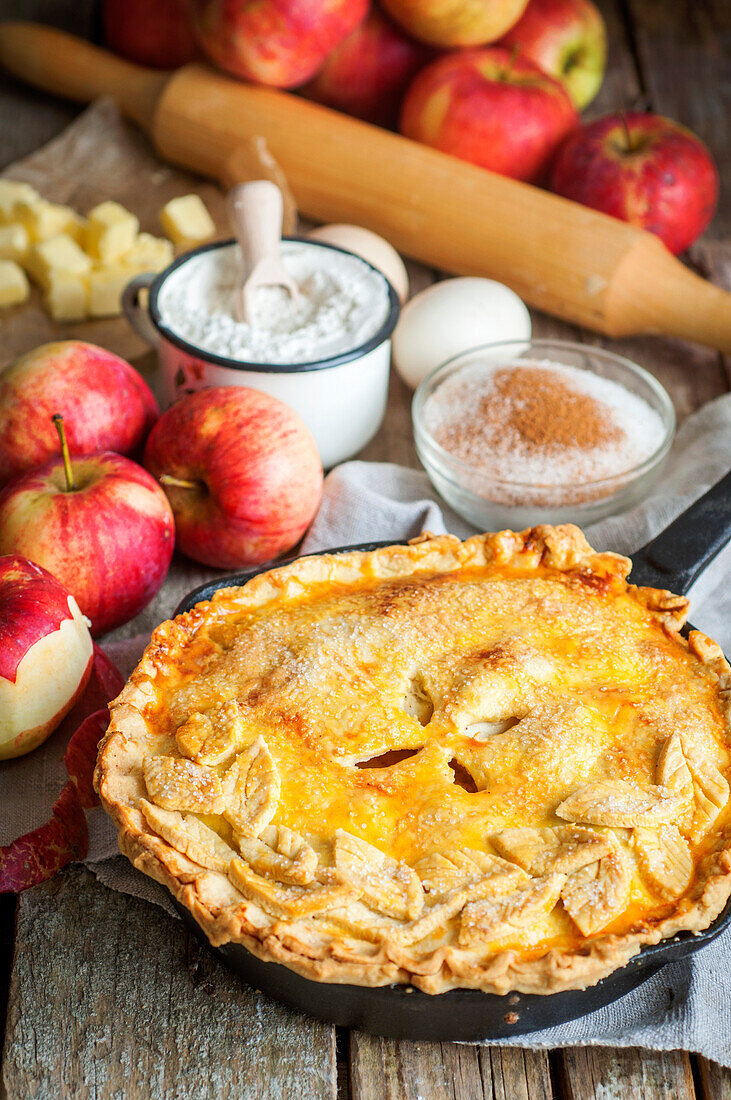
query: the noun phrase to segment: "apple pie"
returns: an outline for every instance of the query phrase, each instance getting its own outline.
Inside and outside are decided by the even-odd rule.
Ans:
[[[103,805],[118,825],[121,849],[140,870],[162,883],[188,908],[214,945],[234,941],[315,981],[376,985],[407,983],[434,995],[454,987],[546,993],[590,985],[621,966],[643,947],[681,931],[706,929],[731,895],[729,795],[731,671],[718,645],[696,630],[681,636],[688,600],[673,593],[628,585],[629,559],[593,551],[578,528],[566,525],[468,538],[426,535],[407,545],[302,558],[216,595],[156,630],[142,659],[111,709],[111,724],[99,752],[96,783]]]

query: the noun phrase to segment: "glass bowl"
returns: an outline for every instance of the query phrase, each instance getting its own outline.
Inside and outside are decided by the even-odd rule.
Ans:
[[[632,508],[646,496],[658,478],[674,437],[676,421],[673,405],[664,387],[649,373],[630,360],[599,348],[567,341],[540,339],[529,341],[512,341],[483,345],[449,359],[421,383],[413,397],[412,414],[417,453],[439,495],[463,518],[481,530],[520,529],[540,523],[576,522],[581,527]],[[616,383],[644,400],[658,414],[662,427],[662,440],[640,464],[599,480],[567,483],[503,480],[455,456],[439,444],[426,426],[425,405],[446,381],[469,366],[471,375],[483,364],[487,370],[516,364],[524,360],[560,363],[587,371]]]

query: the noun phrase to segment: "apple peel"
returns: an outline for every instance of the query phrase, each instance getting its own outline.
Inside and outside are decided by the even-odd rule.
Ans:
[[[40,827],[18,838],[9,845],[0,849],[0,892],[19,892],[53,877],[67,863],[84,858],[88,851],[88,829],[85,814],[77,788],[73,781],[69,779],[53,806],[51,819]]]
[[[109,714],[107,708],[102,708],[89,715],[80,725],[69,741],[64,757],[64,762],[71,781],[76,787],[82,808],[89,809],[100,804],[93,786],[93,775],[96,759],[98,743],[106,731],[109,721]]]
[[[88,829],[85,811],[99,804],[92,783],[98,743],[106,730],[109,720],[106,704],[119,693],[125,681],[106,654],[95,643],[91,678],[82,698],[64,722],[71,727],[73,722],[77,727],[69,740],[63,760],[70,776],[52,807],[51,816],[47,822],[0,849],[0,893],[19,892],[53,877],[65,864],[85,858],[88,852]]]

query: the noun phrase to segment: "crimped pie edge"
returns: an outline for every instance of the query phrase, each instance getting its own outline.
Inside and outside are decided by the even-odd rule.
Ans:
[[[231,608],[263,607],[314,582],[394,579],[420,573],[449,573],[469,566],[521,564],[521,569],[545,565],[555,570],[604,581],[612,577],[625,581],[632,563],[614,552],[595,553],[574,525],[554,527],[543,525],[517,533],[509,531],[474,536],[462,542],[452,535],[434,536],[427,532],[408,543],[371,550],[309,556],[255,576],[243,588],[222,590],[189,612],[159,626],[122,692],[110,705],[111,723],[100,745],[94,782],[103,806],[118,825],[120,849],[138,869],[167,887],[176,899],[190,911],[213,945],[237,941],[263,961],[276,961],[310,980],[370,986],[407,983],[431,994],[462,987],[500,994],[512,991],[543,994],[588,987],[627,963],[646,944],[658,943],[680,931],[701,932],[719,915],[731,895],[731,829],[719,833],[717,848],[698,864],[694,885],[669,916],[654,926],[621,935],[598,935],[576,949],[550,948],[540,956],[522,958],[513,948],[500,951],[485,965],[464,965],[450,946],[437,948],[426,960],[403,946],[389,956],[387,946],[359,955],[342,942],[317,949],[296,920],[280,920],[267,930],[256,925],[256,905],[239,895],[236,905],[216,904],[209,895],[218,875],[222,892],[228,880],[223,874],[203,869],[151,830],[140,810],[124,801],[123,760],[126,748],[152,735],[141,712],[156,694],[153,685],[157,667],[210,617]],[[668,591],[627,585],[625,591],[652,612],[679,644],[689,647],[727,690],[731,669],[716,643],[694,630],[688,642],[680,634],[689,601]],[[727,730],[731,728],[728,708],[725,715]]]

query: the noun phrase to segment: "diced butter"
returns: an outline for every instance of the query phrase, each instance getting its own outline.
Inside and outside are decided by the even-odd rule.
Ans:
[[[133,245],[122,257],[122,261],[125,265],[133,267],[137,272],[148,271],[157,272],[163,269],[171,263],[174,257],[174,250],[172,242],[163,238],[158,238],[148,233],[140,233]]]
[[[100,265],[93,268],[88,278],[89,293],[88,306],[88,312],[91,317],[117,316],[122,312],[121,301],[122,292],[127,284],[138,272],[136,268],[121,264],[109,266]]]
[[[12,220],[21,223],[27,232],[31,242],[45,241],[60,234],[64,234],[74,239],[78,236],[84,220],[70,207],[39,199],[35,201],[22,200],[15,206]]]
[[[32,204],[41,201],[40,197],[34,188],[27,183],[6,179],[0,179],[0,223],[6,223],[12,220],[15,216],[16,209],[20,203]]]
[[[86,248],[90,255],[105,264],[113,263],[133,246],[139,229],[138,218],[116,202],[109,200],[100,204],[89,212],[86,234]]]
[[[39,242],[31,247],[26,264],[27,269],[34,279],[44,287],[48,287],[51,277],[60,274],[79,276],[87,275],[91,268],[91,260],[72,238],[63,233],[47,240]]]
[[[23,226],[19,224],[0,225],[0,259],[13,260],[17,263],[22,263],[27,255],[29,242],[27,232]]]
[[[87,230],[88,224],[87,219],[80,215],[75,211],[71,211],[72,216],[65,231],[66,234],[70,236],[85,250]]]
[[[190,194],[170,200],[160,211],[159,220],[164,232],[174,243],[177,249],[184,250],[194,247],[211,238],[215,233],[215,226],[207,209],[198,194]]]
[[[84,319],[87,315],[88,291],[86,277],[82,275],[77,275],[62,271],[54,271],[48,280],[44,300],[47,309],[54,320],[64,322],[79,321]]]
[[[21,303],[29,297],[29,284],[24,271],[18,264],[11,260],[0,260],[0,307],[6,307]]]

